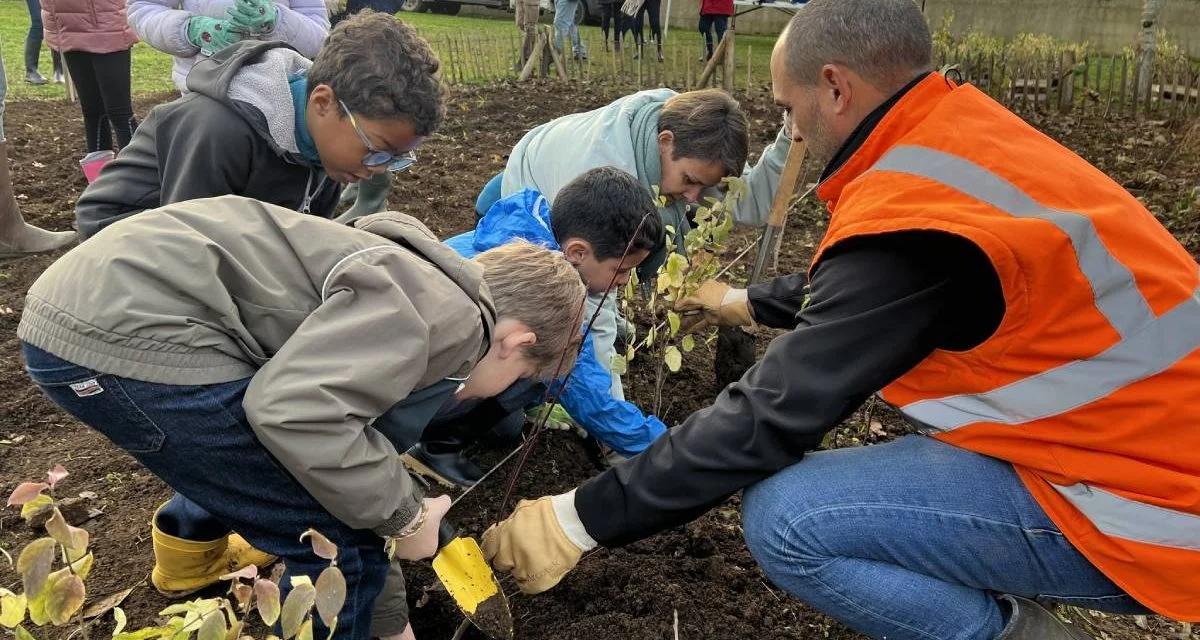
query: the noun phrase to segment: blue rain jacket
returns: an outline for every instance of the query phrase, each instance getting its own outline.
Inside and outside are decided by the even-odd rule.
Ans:
[[[615,314],[612,332],[603,332],[607,339],[596,333],[594,325],[592,335],[585,341],[560,402],[577,424],[602,443],[628,458],[639,453],[666,431],[666,427],[657,417],[644,415],[638,407],[614,395],[613,377],[607,367],[601,365],[600,354],[607,354],[610,361],[614,350]],[[555,250],[560,249],[550,226],[550,205],[537,190],[525,189],[497,201],[479,221],[475,230],[448,239],[444,242],[467,259],[518,237]],[[585,311],[584,327],[599,298],[594,296],[589,299],[589,311]],[[607,344],[596,344],[602,340]]]

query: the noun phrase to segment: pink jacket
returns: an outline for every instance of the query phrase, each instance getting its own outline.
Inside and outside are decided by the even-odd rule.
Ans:
[[[61,52],[74,51],[84,51],[94,53],[110,53],[129,49],[138,39],[126,19],[126,0],[41,0],[45,39],[50,47]]]

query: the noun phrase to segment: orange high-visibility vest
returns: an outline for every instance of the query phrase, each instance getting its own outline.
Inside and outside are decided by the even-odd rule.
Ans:
[[[940,74],[930,74],[891,109],[856,153],[817,190],[831,211],[830,226],[813,262],[814,268],[828,248],[851,237],[911,230],[938,230],[972,241],[989,257],[1002,285],[1006,309],[997,331],[980,345],[966,352],[937,351],[881,391],[881,396],[929,435],[949,443],[1012,463],[1033,496],[1077,549],[1135,599],[1159,613],[1181,620],[1200,621],[1200,268],[1187,252],[1136,199],[1089,163],[1034,129],[972,86],[954,87]]]

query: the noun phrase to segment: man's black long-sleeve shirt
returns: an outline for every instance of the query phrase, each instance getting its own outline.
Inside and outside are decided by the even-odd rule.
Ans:
[[[621,545],[691,520],[738,491],[794,463],[819,445],[825,433],[850,415],[869,396],[909,370],[937,349],[964,350],[980,344],[998,327],[1005,308],[999,281],[986,255],[967,239],[941,232],[908,231],[851,239],[834,246],[820,261],[809,283],[803,274],[781,277],[750,289],[749,298],[758,323],[792,330],[771,342],[764,357],[738,381],[724,390],[711,407],[698,411],[635,458],[588,481],[577,490],[574,502],[587,532],[604,546]],[[802,308],[807,282],[810,303]]]

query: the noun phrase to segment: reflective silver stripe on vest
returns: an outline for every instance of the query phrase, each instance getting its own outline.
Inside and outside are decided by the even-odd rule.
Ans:
[[[1074,361],[985,393],[959,395],[916,402],[899,408],[906,415],[930,432],[944,432],[979,422],[1015,425],[1068,412],[1105,397],[1122,388],[1162,372],[1200,348],[1200,287],[1188,298],[1156,319],[1128,269],[1108,252],[1089,217],[1044,207],[1006,180],[975,164],[952,155],[923,147],[903,146],[890,151],[871,170],[891,171],[927,178],[963,193],[1014,216],[1038,218],[1054,224],[1071,239],[1081,271],[1090,283],[1097,306],[1122,339],[1105,351],[1090,358]],[[1149,544],[1200,551],[1200,516],[1143,503],[1080,483],[1069,486],[1050,485],[1106,536]]]
[[[1137,287],[1130,271],[1109,252],[1098,235],[1090,218],[1078,213],[1056,210],[1043,206],[1011,183],[977,164],[945,152],[918,146],[897,146],[872,166],[872,170],[905,173],[933,180],[992,206],[1015,217],[1040,219],[1052,223],[1068,236],[1075,250],[1079,266],[1091,286],[1097,306],[1120,335],[1126,337],[1153,319],[1152,311]]]
[[[1057,415],[1100,399],[1123,387],[1168,369],[1200,346],[1200,290],[1161,317],[1156,319],[1137,287],[1130,271],[1106,250],[1089,217],[1079,214],[1046,208],[1006,180],[972,162],[944,152],[917,146],[898,146],[873,166],[872,171],[891,171],[922,177],[943,184],[1016,217],[1030,217],[1050,221],[1067,235],[1075,248],[1080,269],[1091,285],[1097,306],[1123,338],[1117,344],[1091,358],[1071,362],[985,393],[960,395],[917,402],[899,408],[904,414],[934,430],[947,431],[978,422],[1017,424]]]
[[[1135,334],[1127,337],[1105,351],[1091,358],[1071,362],[984,393],[959,395],[916,402],[899,408],[915,420],[936,430],[947,431],[978,422],[986,422],[1015,425],[1061,414],[1103,398],[1126,386],[1166,370],[1200,347],[1200,288],[1193,295]]]
[[[1144,543],[1200,551],[1200,516],[1146,504],[1095,488],[1080,484],[1065,487],[1051,484],[1053,488],[1084,514],[1093,525],[1108,536]]]

